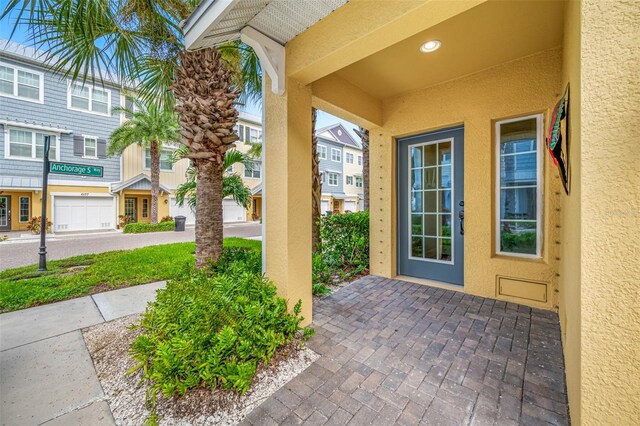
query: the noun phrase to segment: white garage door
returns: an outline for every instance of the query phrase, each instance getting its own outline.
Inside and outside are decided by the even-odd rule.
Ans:
[[[240,205],[236,203],[233,199],[223,199],[223,223],[240,222],[246,222],[246,209]]]
[[[186,216],[186,224],[191,225],[195,224],[195,212],[190,208],[186,202],[182,207],[177,204],[175,197],[171,197],[170,202],[170,216],[174,217],[177,216]]]
[[[326,215],[328,210],[330,210],[329,205],[329,200],[321,200],[321,215]]]
[[[357,206],[356,201],[346,200],[345,199],[344,206],[344,211],[347,212],[347,211],[352,212],[356,212],[357,210]]]
[[[55,232],[115,229],[116,225],[116,218],[114,197],[66,196],[54,196],[54,203],[53,228]]]

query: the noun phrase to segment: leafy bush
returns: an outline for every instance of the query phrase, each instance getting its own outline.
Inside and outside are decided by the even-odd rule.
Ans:
[[[39,217],[33,217],[28,221],[27,228],[29,230],[34,234],[39,234],[41,230],[42,216],[37,216]],[[47,226],[46,231],[47,233],[51,231],[52,222],[51,221],[47,219],[46,226]]]
[[[225,247],[217,263],[212,265],[212,269],[219,274],[232,270],[238,266],[242,267],[247,273],[257,274],[260,275],[262,271],[262,259],[261,252],[240,247]]]
[[[327,266],[340,269],[345,268],[355,268],[363,266],[368,268],[369,262],[369,215],[368,211],[354,213],[338,214],[322,217],[321,222],[321,248],[323,259]]]
[[[168,215],[161,218],[163,219],[160,220],[161,224],[163,222],[173,222],[174,220],[174,218],[172,216]]]
[[[534,232],[511,233],[507,232],[501,232],[501,250],[507,252],[534,254],[536,253],[536,233]]]
[[[131,223],[125,225],[122,233],[145,233],[154,232],[173,231],[175,228],[175,222],[162,222],[155,224],[141,222]]]
[[[321,253],[313,253],[312,258],[312,291],[314,295],[323,295],[331,293],[331,290],[325,285],[332,282],[332,273],[330,268],[326,264]]]
[[[194,273],[191,277],[169,282],[165,290],[159,291],[155,302],[151,303],[139,326],[143,332],[134,340],[130,352],[139,363],[132,371],[142,369],[144,378],[149,380],[152,404],[159,391],[166,397],[184,395],[189,389],[203,386],[213,389],[220,387],[234,390],[244,393],[248,389],[260,362],[268,363],[279,347],[290,343],[296,338],[307,338],[314,332],[310,329],[301,330],[301,302],[296,303],[292,314],[288,312],[286,299],[277,297],[275,286],[242,260],[231,261],[232,253],[238,255],[242,250],[250,265],[259,254],[246,249],[234,250],[225,249],[223,256],[226,260],[217,265],[217,273],[212,276],[211,271]]]
[[[119,215],[119,228],[123,229],[127,224],[134,223],[134,219],[132,216],[126,215]]]

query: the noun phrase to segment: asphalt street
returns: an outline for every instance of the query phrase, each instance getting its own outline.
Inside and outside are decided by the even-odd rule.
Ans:
[[[84,254],[99,253],[115,250],[133,249],[147,246],[180,242],[195,241],[194,227],[189,227],[183,232],[163,232],[143,234],[124,234],[117,232],[106,234],[53,236],[47,243],[47,259],[52,260],[65,258]],[[39,239],[14,242],[0,242],[0,270],[36,264],[38,260]],[[245,223],[225,225],[224,232],[224,237],[256,237],[261,235],[261,223]]]

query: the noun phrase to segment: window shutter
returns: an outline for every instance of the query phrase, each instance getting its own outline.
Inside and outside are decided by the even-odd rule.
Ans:
[[[107,141],[104,139],[98,139],[97,142],[97,154],[98,158],[102,159],[107,158]]]
[[[81,135],[74,135],[74,147],[73,152],[74,156],[83,156],[84,154],[84,137]]]
[[[238,125],[238,133],[239,139],[240,141],[244,141],[244,126],[242,125]]]

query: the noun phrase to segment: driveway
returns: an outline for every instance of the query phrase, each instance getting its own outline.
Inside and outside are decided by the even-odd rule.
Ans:
[[[124,234],[116,232],[106,234],[58,235],[47,240],[47,260],[61,259],[84,254],[100,253],[108,251],[130,249],[169,243],[195,241],[194,227],[188,227],[185,232],[163,232],[143,234]],[[39,240],[35,239],[26,241],[8,241],[0,243],[0,270],[30,265],[38,263]],[[262,225],[258,223],[226,224],[224,230],[224,237],[260,237],[262,230]]]

